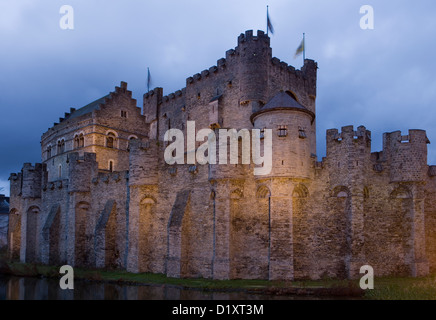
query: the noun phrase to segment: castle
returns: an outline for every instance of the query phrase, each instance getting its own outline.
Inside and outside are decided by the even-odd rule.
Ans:
[[[25,164],[21,172],[10,176],[11,190],[8,250],[10,258],[52,265],[68,264],[79,267],[118,268],[133,272],[163,273],[171,277],[197,277],[219,279],[260,279],[281,280],[359,277],[362,265],[372,265],[376,276],[394,275],[421,276],[436,271],[436,167],[427,165],[427,138],[425,130],[411,130],[404,136],[400,132],[384,133],[382,152],[371,153],[371,132],[362,126],[327,130],[327,156],[319,162],[316,155],[316,99],[317,63],[306,59],[300,71],[272,56],[269,37],[261,31],[248,31],[238,37],[237,48],[226,51],[226,57],[217,61],[217,65],[187,78],[185,88],[165,96],[161,87],[144,94],[142,112],[124,82],[108,95],[80,109],[72,109],[41,136],[42,164]],[[187,121],[195,121],[197,128],[272,129],[273,167],[268,175],[253,175],[254,164],[201,164],[169,165],[164,160],[164,151],[168,144],[163,138],[167,129],[176,128],[185,132]]]

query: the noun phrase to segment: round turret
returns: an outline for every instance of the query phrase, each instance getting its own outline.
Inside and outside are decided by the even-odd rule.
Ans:
[[[272,169],[269,176],[280,176],[305,179],[311,177],[312,167],[313,160],[311,156],[311,139],[315,139],[312,127],[315,117],[314,113],[310,111],[295,100],[291,94],[282,91],[272,98],[262,109],[251,116],[251,120],[255,128],[261,130],[272,129]]]

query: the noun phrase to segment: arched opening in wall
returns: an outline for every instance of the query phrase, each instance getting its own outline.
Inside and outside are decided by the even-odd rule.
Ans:
[[[9,216],[9,241],[8,245],[9,249],[9,257],[12,261],[16,261],[20,260],[21,240],[21,216],[17,209],[11,209]]]
[[[113,160],[109,160],[108,165],[108,170],[111,172],[115,171],[114,170],[114,162]]]
[[[28,263],[37,262],[37,245],[38,243],[37,239],[38,221],[38,217],[40,210],[37,206],[31,206],[27,211],[27,217],[26,240],[26,249],[25,262]]]
[[[435,274],[436,272],[436,218],[436,204],[434,200],[436,197],[436,193],[433,188],[425,191],[424,195],[425,203],[424,201],[425,215],[425,236],[426,250],[427,258],[429,262],[429,266],[430,274]]]
[[[111,269],[115,269],[119,267],[120,251],[118,247],[117,240],[117,219],[118,213],[117,208],[117,204],[115,203],[112,209],[107,222],[105,230],[105,267]]]
[[[249,276],[247,271],[250,265],[248,265],[249,259],[247,255],[250,251],[245,248],[244,237],[245,219],[242,208],[243,197],[244,197],[242,190],[237,188],[230,193],[230,239],[229,243],[230,267],[230,279],[242,279]]]
[[[106,142],[106,147],[109,148],[116,148],[116,137],[115,133],[111,132],[109,132],[107,133]]]
[[[127,151],[130,151],[131,141],[138,140],[138,137],[134,135],[130,135],[132,136],[129,136],[128,141]]]
[[[154,249],[156,245],[153,240],[154,239],[153,235],[154,224],[156,221],[156,215],[155,210],[156,206],[156,202],[151,196],[147,196],[140,202],[139,225],[139,234],[138,253],[139,255],[138,260],[139,268],[139,272],[152,272],[153,266],[153,257]]]
[[[255,238],[254,240],[258,249],[258,263],[257,261],[259,278],[265,279],[269,279],[269,266],[270,248],[270,232],[271,228],[270,223],[271,194],[270,190],[266,185],[261,185],[257,188],[256,197],[256,208],[254,211],[255,213],[253,218],[256,220],[256,229],[253,235]]]
[[[414,260],[414,246],[409,243],[413,240],[412,214],[413,208],[413,195],[409,188],[403,185],[400,185],[391,192],[389,201],[390,207],[390,212],[386,213],[387,217],[386,218],[389,222],[389,233],[385,235],[386,237],[383,250],[392,253],[389,265],[390,269],[388,272],[401,276],[411,276]],[[381,256],[385,256],[385,254],[380,254]]]
[[[294,277],[296,279],[306,279],[310,278],[310,273],[312,257],[309,255],[311,251],[310,245],[313,234],[311,226],[309,223],[309,214],[310,210],[308,206],[308,199],[309,193],[307,187],[303,184],[298,184],[294,189],[292,196],[292,223],[293,245],[293,255]]]
[[[331,261],[331,267],[324,271],[324,275],[344,279],[348,278],[348,269],[351,256],[351,194],[348,188],[344,186],[339,186],[333,189],[331,196],[328,200],[329,215],[325,218],[328,220],[323,222],[326,227],[326,231],[323,236],[325,245],[324,252],[328,252],[329,254],[323,258]]]
[[[236,188],[230,194],[230,246],[229,250],[230,262],[230,279],[257,279],[267,277],[267,267],[268,265],[266,259],[268,250],[266,245],[262,249],[262,239],[265,235],[265,223],[266,221],[265,216],[252,215],[252,211],[246,209],[247,204],[242,189]],[[252,249],[257,247],[257,251]]]
[[[86,202],[80,202],[76,204],[75,211],[75,266],[87,266],[91,264],[90,258],[90,254],[89,249],[90,245],[87,241],[87,223],[90,219],[89,213],[90,209],[90,204]]]
[[[98,268],[116,269],[123,265],[123,261],[121,255],[126,244],[124,241],[125,237],[126,227],[124,223],[126,216],[122,214],[125,212],[125,206],[121,206],[118,210],[118,204],[113,200],[111,199],[106,201],[104,208],[99,215],[95,228],[88,231],[93,233],[94,236],[91,243],[91,237],[89,237],[89,247],[93,248],[92,252],[92,263]],[[90,221],[89,217],[86,218],[86,224]]]
[[[61,213],[60,206],[55,207],[51,210],[56,210],[54,213],[54,218],[51,224],[49,231],[49,265],[61,265],[60,243],[60,229]]]
[[[192,204],[193,206],[193,202],[190,197],[190,200],[186,203],[185,210],[183,215],[181,228],[180,231],[180,273],[180,277],[199,277],[198,272],[195,267],[196,263],[194,260],[197,256],[194,245],[197,240],[196,233],[194,226]]]
[[[363,232],[363,236],[365,240],[363,246],[363,250],[365,253],[367,246],[368,248],[367,244],[370,244],[369,248],[370,246],[371,248],[371,241],[375,238],[371,235],[371,231],[375,229],[371,226],[373,223],[377,223],[372,215],[374,211],[373,210],[373,199],[370,199],[370,191],[369,187],[365,186],[364,185],[363,192],[363,217],[364,221]],[[368,238],[370,239],[368,242]]]
[[[58,179],[61,179],[62,177],[62,165],[59,165],[58,170]]]
[[[79,136],[76,134],[74,137],[74,147],[75,149],[79,148]]]

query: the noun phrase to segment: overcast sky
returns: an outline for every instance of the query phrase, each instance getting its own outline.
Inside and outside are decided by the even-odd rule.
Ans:
[[[318,61],[317,132],[318,156],[320,160],[325,154],[325,131],[330,128],[340,128],[346,125],[365,125],[373,134],[372,151],[380,151],[382,147],[382,133],[400,130],[406,135],[408,129],[425,129],[433,144],[429,145],[429,164],[436,164],[436,113],[434,109],[436,100],[436,2],[431,0],[404,1],[308,0],[302,1],[280,0],[214,0],[161,0],[157,1],[73,0],[0,0],[0,135],[2,143],[0,161],[0,187],[6,187],[10,172],[19,172],[24,162],[40,162],[40,136],[72,107],[79,108],[107,94],[125,80],[141,107],[142,94],[146,91],[146,68],[150,67],[154,86],[164,87],[164,95],[185,87],[186,78],[211,66],[230,49],[236,47],[238,35],[246,30],[266,30],[266,5],[270,5],[270,15],[275,31],[271,38],[273,55],[300,69],[303,58],[294,59],[294,53],[302,38],[302,32],[306,33],[307,58]],[[375,17],[374,30],[362,30],[359,23],[362,16],[359,11],[362,5],[373,5]],[[71,5],[74,10],[74,30],[62,30],[58,24],[62,16],[59,12],[62,5]]]

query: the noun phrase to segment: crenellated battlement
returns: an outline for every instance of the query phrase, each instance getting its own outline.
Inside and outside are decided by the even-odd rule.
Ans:
[[[238,57],[238,47],[234,49],[230,49],[225,52],[226,58],[221,58],[217,60],[217,64],[194,75],[186,78],[186,87],[177,91],[162,97],[163,102],[167,102],[173,98],[173,96],[180,96],[180,92],[185,95],[187,87],[201,81],[201,80],[209,78],[213,76],[221,71],[226,69],[227,64],[232,61]],[[269,38],[263,31],[259,30],[258,32],[258,36],[253,36],[253,31],[249,29],[245,34],[241,34],[238,39],[238,45],[250,43],[252,41],[256,41],[260,39],[267,40],[265,44],[269,46]],[[143,95],[145,101],[146,100],[151,99],[156,93],[156,88]]]
[[[430,142],[424,130],[409,130],[407,135],[402,135],[401,131],[397,131],[389,133],[384,133],[383,138],[383,160],[387,162],[390,167],[390,176],[391,182],[424,181],[428,175],[427,154],[427,146]]]
[[[97,175],[98,171],[98,164],[96,160],[96,153],[84,153],[83,157],[76,152],[70,154],[69,158],[69,162],[70,192],[87,192],[89,191],[91,179]]]
[[[241,46],[249,44],[253,42],[259,43],[259,42],[263,43],[268,46],[270,46],[270,39],[268,35],[266,35],[264,31],[260,30],[257,31],[257,36],[253,36],[253,30],[248,30],[244,33],[241,33],[239,37],[238,38],[238,46]]]
[[[412,129],[408,131],[408,135],[402,135],[401,131],[397,131],[389,133],[384,133],[383,138],[383,151],[388,152],[395,151],[396,147],[407,145],[407,144],[414,145],[425,145],[431,143],[427,137],[426,132],[427,131],[423,130]]]
[[[316,83],[317,63],[312,60],[306,60],[303,67],[299,70],[283,61],[272,56],[272,50],[270,47],[270,38],[263,31],[258,30],[256,37],[250,29],[238,37],[237,47],[227,50],[224,58],[217,60],[217,64],[191,76],[186,79],[186,86],[182,89],[164,96],[162,88],[156,88],[143,95],[144,114],[147,115],[147,121],[151,122],[157,119],[157,110],[176,103],[176,99],[187,100],[186,93],[188,89],[193,88],[199,92],[202,88],[202,82],[209,80],[204,86],[209,85],[209,81],[225,74],[228,79],[223,79],[219,81],[227,83],[228,87],[232,87],[232,80],[236,78],[239,82],[240,90],[242,94],[240,100],[243,104],[250,101],[259,101],[265,104],[268,98],[268,93],[266,89],[265,81],[268,81],[268,68],[273,68],[274,72],[272,74],[282,77],[285,73],[294,88],[303,88],[304,92],[300,95],[306,95],[314,99],[316,96]],[[314,109],[314,102],[309,100],[307,97],[303,97],[306,105],[309,109]]]
[[[163,108],[164,107],[166,103],[171,102],[171,103],[179,100],[184,100],[186,96],[186,90],[184,87],[182,90],[178,90],[175,92],[168,95],[162,97],[161,107]]]
[[[277,69],[275,70],[283,71],[287,71],[291,74],[296,76],[298,78],[303,78],[304,76],[303,72],[301,70],[297,69],[296,70],[294,66],[289,65],[285,62],[276,57],[273,57],[271,60],[271,64]]]
[[[371,131],[367,130],[364,126],[359,126],[356,131],[353,126],[345,126],[341,128],[342,132],[337,129],[331,129],[327,130],[326,136],[327,142],[327,151],[330,147],[334,147],[340,144],[344,144],[342,143],[348,144],[351,142],[355,145],[365,145],[365,147],[370,148],[371,146]]]
[[[44,164],[39,163],[35,163],[35,165],[33,165],[30,163],[25,163],[23,166],[22,171],[24,172],[37,171],[41,171],[45,169],[46,165]]]
[[[34,166],[30,163],[24,163],[21,173],[22,179],[21,188],[22,198],[41,198],[41,190],[42,182],[46,180],[47,172],[45,164],[37,163]]]
[[[345,126],[341,128],[341,132],[337,129],[329,129],[326,134],[327,152],[326,158],[323,161],[322,167],[328,169],[333,177],[336,184],[347,184],[351,181],[356,181],[365,174],[371,160],[371,131],[367,130],[364,126],[360,126],[356,129],[352,126]],[[328,164],[328,166],[324,166],[324,164]]]

